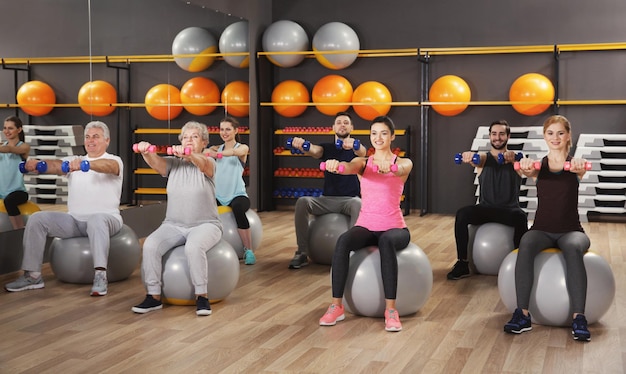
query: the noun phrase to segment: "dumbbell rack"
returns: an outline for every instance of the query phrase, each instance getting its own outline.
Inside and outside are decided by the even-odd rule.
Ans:
[[[578,139],[575,155],[578,158],[584,158],[592,162],[592,169],[586,173],[580,183],[579,196],[579,210],[593,220],[600,220],[600,218],[613,219],[626,217],[626,134],[581,134]]]
[[[31,145],[30,157],[43,160],[50,159],[56,159],[72,155],[79,155],[84,154],[84,130],[82,126],[78,125],[55,125],[51,126],[29,125],[24,125],[25,141]],[[67,203],[68,188],[67,185],[67,178],[64,176],[44,174],[39,175],[35,174],[25,174],[24,177],[26,188],[31,200],[33,200],[37,203],[46,203],[50,204]]]
[[[287,203],[286,205],[293,205],[300,196],[320,196],[323,192],[323,176],[316,173],[305,173],[310,169],[318,169],[320,161],[306,156],[294,163],[277,160],[289,158],[296,159],[304,156],[293,153],[285,147],[287,138],[296,136],[304,137],[316,144],[331,141],[334,136],[333,127],[307,127],[291,126],[274,131],[277,147],[274,148],[275,163],[274,168],[274,187],[273,196],[274,200],[291,200],[291,204]],[[405,137],[403,150],[396,149],[398,156],[403,157],[410,157],[410,140],[409,130],[396,129],[394,134],[398,137]],[[401,206],[404,215],[410,214],[410,179],[405,184],[404,193],[401,199]],[[350,135],[360,140],[362,146],[366,146],[364,142],[370,134],[370,130],[353,130]],[[288,181],[277,181],[280,179],[291,179]],[[313,140],[313,137],[323,137]],[[280,203],[275,205],[284,205]]]

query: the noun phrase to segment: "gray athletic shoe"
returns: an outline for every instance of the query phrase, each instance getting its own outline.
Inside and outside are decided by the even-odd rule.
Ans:
[[[296,253],[293,258],[290,262],[289,265],[289,269],[299,269],[304,266],[308,265],[308,259],[306,254],[302,253]]]
[[[42,277],[40,276],[36,279],[29,276],[30,275],[22,274],[18,279],[5,285],[5,289],[10,292],[17,292],[21,291],[39,289],[44,288],[44,283]]]
[[[103,296],[107,294],[108,280],[107,282],[106,273],[102,271],[96,271],[91,292],[91,296]]]

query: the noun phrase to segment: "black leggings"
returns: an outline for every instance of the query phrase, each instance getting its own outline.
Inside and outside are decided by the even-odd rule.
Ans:
[[[458,210],[456,214],[455,227],[455,234],[457,249],[457,256],[459,260],[468,260],[468,245],[469,237],[468,224],[479,225],[490,222],[500,223],[514,228],[514,248],[518,248],[520,243],[521,238],[528,230],[528,226],[526,213],[520,209],[493,207],[478,204],[464,207]]]
[[[18,206],[27,202],[29,196],[27,192],[23,191],[15,191],[8,194],[4,199],[4,203],[8,216],[19,216],[21,213]]]
[[[542,250],[554,247],[560,249],[565,259],[566,284],[573,313],[584,313],[587,289],[587,277],[583,257],[590,245],[590,240],[584,232],[575,231],[564,233],[552,233],[536,230],[531,230],[523,236],[518,253],[515,270],[515,282],[518,308],[528,309],[534,278],[534,259]]]
[[[231,202],[228,206],[232,209],[237,225],[238,229],[249,229],[250,225],[245,213],[250,209],[250,201],[248,197],[244,196],[236,196]],[[221,205],[219,201],[217,205]]]
[[[410,241],[410,233],[407,228],[397,229],[392,229],[380,232],[372,232],[361,226],[354,226],[338,238],[332,261],[332,294],[333,298],[342,298],[344,293],[346,283],[349,269],[350,252],[358,250],[369,246],[378,246],[381,260],[381,270],[385,299],[395,300],[397,290],[398,268],[396,252],[407,247]]]

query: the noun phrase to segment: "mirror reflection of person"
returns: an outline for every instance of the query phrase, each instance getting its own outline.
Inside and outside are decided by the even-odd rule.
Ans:
[[[24,184],[24,178],[22,174],[19,170],[19,164],[27,159],[30,152],[30,145],[25,142],[25,138],[22,121],[17,116],[10,116],[5,119],[3,127],[3,132],[5,140],[0,146],[0,199],[3,199],[8,216],[13,229],[19,229],[24,227],[24,220],[19,209],[19,205],[26,203],[29,197]]]
[[[238,229],[238,233],[242,241],[244,248],[243,258],[246,265],[253,265],[256,261],[256,257],[253,251],[250,224],[246,214],[250,207],[250,200],[247,194],[243,174],[249,151],[249,147],[245,144],[239,142],[239,123],[234,117],[225,117],[220,123],[220,136],[225,143],[219,145],[211,146],[208,150],[209,156],[215,159],[217,166],[215,180],[217,202],[222,206],[228,206],[232,209]]]

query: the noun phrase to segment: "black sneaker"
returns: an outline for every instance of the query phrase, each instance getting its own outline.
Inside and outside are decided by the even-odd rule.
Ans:
[[[520,308],[517,308],[514,312],[512,318],[508,323],[504,325],[504,332],[511,333],[520,334],[524,332],[532,330],[530,312],[528,316],[525,316]]]
[[[199,316],[207,316],[211,314],[212,312],[210,306],[209,301],[206,297],[200,296],[198,296],[196,302],[197,309],[195,313]]]
[[[142,303],[131,308],[133,312],[142,314],[157,310],[162,309],[162,303],[160,300],[156,300],[152,295],[146,295],[146,297]]]
[[[587,321],[584,315],[579,314],[573,319],[572,326],[572,333],[574,340],[583,341],[591,341],[590,333],[587,326]]]
[[[455,264],[452,270],[447,274],[447,278],[451,280],[457,280],[468,277],[470,276],[469,263],[468,261],[458,260]]]
[[[308,259],[306,254],[302,253],[296,253],[293,258],[290,262],[289,265],[289,269],[299,269],[304,266],[308,265]]]

